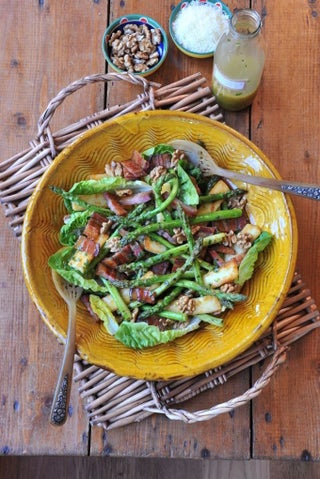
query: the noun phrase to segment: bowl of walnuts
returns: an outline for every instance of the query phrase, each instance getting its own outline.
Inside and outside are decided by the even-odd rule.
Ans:
[[[168,41],[166,33],[159,23],[147,16],[136,14],[130,14],[117,19],[109,25],[104,33],[102,43],[102,48],[104,56],[108,64],[117,72],[127,72],[134,75],[147,76],[155,72],[162,64],[167,56],[168,46]]]

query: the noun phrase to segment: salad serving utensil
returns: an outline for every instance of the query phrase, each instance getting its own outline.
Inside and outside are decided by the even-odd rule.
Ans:
[[[320,185],[307,184],[265,177],[255,176],[226,169],[218,166],[215,161],[207,151],[200,145],[194,142],[186,140],[175,140],[170,142],[170,145],[177,149],[184,151],[188,156],[192,163],[200,166],[204,174],[209,176],[214,175],[222,176],[231,180],[240,181],[270,189],[277,190],[286,193],[304,197],[309,199],[320,200]]]
[[[67,418],[68,407],[69,405],[72,381],[74,359],[76,330],[76,303],[82,293],[82,288],[71,284],[64,280],[56,271],[52,270],[52,276],[55,287],[68,306],[68,324],[66,341],[64,354],[55,390],[50,416],[50,421],[52,425],[60,426],[64,424]]]

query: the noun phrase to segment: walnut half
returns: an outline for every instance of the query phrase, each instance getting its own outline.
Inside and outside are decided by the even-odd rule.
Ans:
[[[160,56],[157,47],[161,42],[162,36],[160,29],[156,28],[150,28],[145,24],[138,25],[133,23],[129,23],[124,26],[123,31],[119,29],[113,32],[107,43],[110,49],[110,57],[115,66],[122,70],[132,73],[141,73],[146,71],[158,63],[160,59]]]

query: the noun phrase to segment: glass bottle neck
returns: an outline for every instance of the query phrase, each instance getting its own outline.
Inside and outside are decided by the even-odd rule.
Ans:
[[[252,9],[240,9],[234,13],[231,19],[230,26],[230,32],[238,38],[247,39],[253,38],[257,36],[260,32],[262,24],[261,18],[258,12]]]

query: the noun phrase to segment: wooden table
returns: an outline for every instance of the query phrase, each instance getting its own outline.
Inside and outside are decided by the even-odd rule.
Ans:
[[[320,331],[316,330],[293,345],[284,364],[278,371],[267,388],[253,402],[208,422],[187,425],[154,415],[140,423],[107,432],[98,427],[90,427],[77,388],[73,387],[71,416],[64,428],[56,429],[47,423],[56,377],[56,369],[61,361],[63,349],[41,321],[35,306],[31,303],[24,282],[20,260],[19,241],[14,238],[1,209],[0,332],[1,385],[0,390],[0,454],[25,455],[102,455],[148,457],[258,459],[262,458],[320,460],[319,378],[320,368]],[[101,39],[106,25],[121,14],[139,12],[155,17],[168,30],[168,20],[173,1],[128,0],[124,2],[101,0],[78,2],[0,0],[1,35],[0,70],[1,85],[0,96],[0,159],[4,160],[24,149],[35,135],[38,117],[60,89],[83,76],[106,71],[101,50]],[[239,113],[225,113],[225,122],[251,139],[273,162],[283,176],[296,181],[320,182],[320,152],[319,131],[320,109],[318,94],[320,73],[319,51],[320,35],[320,13],[317,2],[264,0],[229,0],[229,8],[253,6],[264,15],[264,32],[268,53],[262,85],[252,108]],[[320,250],[318,243],[320,204],[313,201],[294,198],[300,236],[297,268],[316,300],[320,303],[320,285],[317,277],[320,264]],[[99,83],[85,88],[66,99],[54,116],[53,124],[60,127],[101,109],[131,99],[135,91],[135,86]],[[150,79],[165,84],[199,71],[210,81],[213,61],[191,59],[180,53],[171,42],[166,64]],[[261,372],[260,365],[239,375],[213,393],[206,393],[195,398],[193,406],[199,409],[242,394]]]

